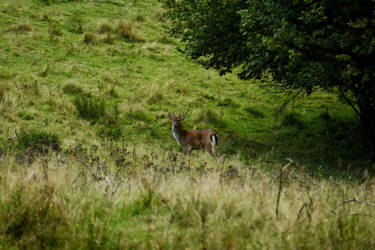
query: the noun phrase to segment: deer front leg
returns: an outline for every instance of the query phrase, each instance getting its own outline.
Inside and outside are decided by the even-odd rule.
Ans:
[[[186,156],[186,154],[190,155],[191,153],[191,148],[188,146],[184,146],[183,149]]]

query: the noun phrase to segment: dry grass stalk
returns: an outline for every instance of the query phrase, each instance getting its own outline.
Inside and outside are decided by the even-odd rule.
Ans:
[[[278,219],[279,213],[279,205],[281,194],[283,187],[284,180],[286,177],[287,179],[287,175],[286,174],[284,179],[284,175],[284,172],[291,166],[296,164],[295,162],[290,159],[288,159],[290,162],[282,168],[280,169],[280,173],[278,177],[279,182],[279,186],[277,198],[276,204],[276,208],[275,212],[277,220]]]

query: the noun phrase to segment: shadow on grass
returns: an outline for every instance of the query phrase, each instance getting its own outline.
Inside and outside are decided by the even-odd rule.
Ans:
[[[361,178],[365,171],[371,175],[375,175],[374,163],[369,160],[368,153],[361,141],[359,121],[354,117],[350,118],[332,117],[327,113],[323,113],[306,121],[298,115],[294,113],[285,115],[280,122],[280,126],[275,129],[275,135],[274,140],[266,143],[252,140],[250,136],[244,133],[236,132],[226,132],[226,134],[221,136],[220,154],[221,153],[229,156],[239,154],[250,164],[259,160],[266,163],[266,168],[274,169],[277,165],[283,165],[287,163],[286,158],[293,159],[303,166],[302,170],[315,177],[331,177],[347,179],[354,179]]]

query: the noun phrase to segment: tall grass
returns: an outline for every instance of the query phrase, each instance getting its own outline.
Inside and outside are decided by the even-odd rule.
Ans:
[[[96,122],[106,114],[105,107],[105,103],[104,99],[102,99],[86,95],[79,95],[74,98],[74,103],[78,112],[79,116],[85,119],[92,121],[92,122]]]
[[[236,159],[228,160],[207,158],[206,153],[191,157],[141,146],[125,146],[113,146],[111,154],[106,155],[100,146],[93,155],[68,154],[51,156],[16,172],[8,170],[15,165],[12,155],[7,154],[7,160],[0,161],[0,173],[2,177],[0,184],[0,243],[6,247],[26,247],[30,244],[39,248],[194,248],[241,248],[272,249],[276,248],[333,249],[370,249],[375,246],[374,233],[374,220],[375,210],[372,198],[375,191],[372,176],[363,176],[362,186],[338,180],[315,179],[300,173],[292,166],[284,170],[281,179],[279,169],[265,174],[255,166],[245,166]],[[274,213],[279,196],[278,216]]]

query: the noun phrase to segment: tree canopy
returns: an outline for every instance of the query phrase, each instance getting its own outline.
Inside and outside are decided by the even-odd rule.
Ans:
[[[162,0],[168,16],[172,21],[171,32],[186,42],[186,53],[196,59],[201,58],[205,66],[215,68],[222,74],[230,71],[235,68],[240,68],[239,77],[243,79],[255,78],[260,79],[266,74],[270,74],[277,83],[285,89],[300,89],[310,93],[317,88],[336,91],[346,103],[351,106],[360,118],[362,126],[363,136],[370,152],[374,153],[375,143],[375,0],[322,0],[318,1],[308,0],[204,0],[200,1],[188,0]]]

